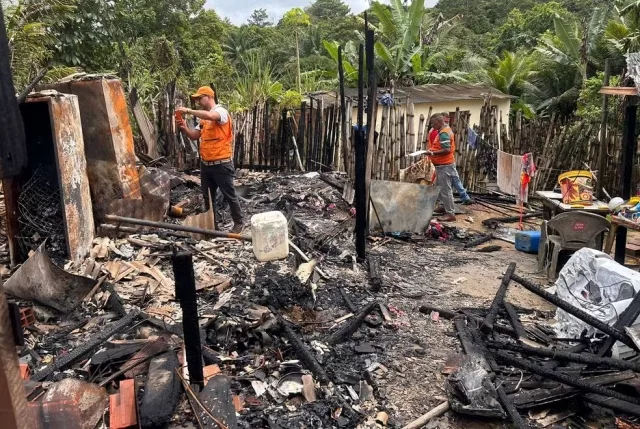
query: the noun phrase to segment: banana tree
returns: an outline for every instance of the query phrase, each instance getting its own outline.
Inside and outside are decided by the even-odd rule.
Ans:
[[[420,38],[423,21],[425,15],[424,0],[413,0],[407,9],[400,0],[392,0],[390,9],[378,2],[372,2],[371,11],[378,19],[380,23],[377,29],[378,40],[375,44],[375,53],[383,65],[382,80],[388,81],[392,80],[399,82],[410,80],[415,61],[414,57],[422,52],[422,46]]]

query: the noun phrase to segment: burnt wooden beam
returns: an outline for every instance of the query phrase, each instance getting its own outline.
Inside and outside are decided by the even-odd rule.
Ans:
[[[376,255],[368,255],[369,269],[369,278],[371,286],[371,290],[374,292],[380,291],[382,284],[382,278],[380,265],[381,257]]]
[[[577,318],[603,332],[617,340],[622,342],[637,351],[637,347],[629,337],[624,333],[578,308],[563,300],[557,296],[547,292],[539,286],[527,279],[521,277],[514,273],[512,279],[533,293],[543,298]]]
[[[640,406],[616,399],[603,396],[595,394],[587,394],[581,398],[586,402],[626,414],[632,414],[630,415],[640,416]]]
[[[55,372],[64,370],[75,363],[100,346],[111,336],[125,329],[139,314],[137,310],[132,310],[124,317],[118,321],[107,326],[95,335],[87,342],[68,353],[57,357],[52,364],[31,376],[31,380],[36,381],[43,381]]]
[[[438,312],[440,316],[446,319],[453,319],[457,317],[465,316],[472,320],[480,325],[484,320],[480,317],[468,312],[463,313],[444,308],[440,308],[429,304],[424,304],[418,309],[422,313],[428,315],[432,312]],[[494,326],[494,330],[499,333],[510,336],[517,339],[517,332],[510,327],[496,323]]]
[[[508,302],[504,301],[503,304],[508,316],[508,318],[518,337],[518,339],[527,338],[527,333],[519,317],[515,308]]]
[[[314,375],[320,382],[327,382],[329,379],[324,369],[306,347],[303,342],[288,324],[284,320],[281,316],[278,316],[278,321],[281,328],[284,332],[296,354],[302,362]]]
[[[364,91],[364,47],[361,43],[359,48],[358,91],[357,130],[354,134],[355,150],[355,190],[356,224],[355,230],[356,240],[356,251],[359,259],[364,260],[366,256],[367,207],[366,188],[366,161],[365,138],[363,127]]]
[[[0,11],[0,178],[6,178],[19,175],[27,162],[27,155],[24,128],[16,96],[9,60],[11,56],[9,51],[7,35],[4,24],[4,19],[2,11]]]
[[[511,398],[507,395],[502,386],[498,386],[496,389],[500,401],[507,413],[512,422],[519,429],[527,429],[530,427],[526,421],[522,417],[516,408]]]
[[[640,315],[640,293],[636,293],[635,297],[626,309],[621,314],[616,322],[613,326],[613,328],[623,332],[624,328],[632,325]],[[613,337],[609,336],[604,342],[597,352],[597,355],[601,357],[608,355],[616,341]]]
[[[364,321],[369,314],[377,307],[378,307],[378,303],[374,301],[368,305],[363,309],[349,322],[336,332],[328,339],[328,343],[333,345],[338,344],[345,341],[353,335]]]
[[[499,288],[489,309],[489,311],[480,328],[482,332],[486,334],[491,332],[494,328],[494,322],[500,308],[500,306],[503,302],[511,279],[515,271],[516,265],[515,263],[511,263],[503,277]]]
[[[200,334],[196,288],[192,254],[188,252],[175,252],[172,257],[172,263],[175,281],[175,294],[179,301],[182,311],[185,348],[190,384],[197,384],[201,390],[204,386],[204,378],[202,360],[202,352]]]
[[[339,290],[342,297],[346,305],[350,312],[355,313],[359,312],[358,311],[357,307],[355,306],[349,297],[346,293],[343,287],[339,287]]]
[[[230,379],[224,375],[218,375],[210,379],[203,391],[198,394],[199,400],[211,415],[207,415],[207,411],[199,413],[198,420],[203,422],[206,428],[218,429],[220,422],[229,429],[238,429],[238,423],[236,413],[230,388]],[[215,418],[215,422],[211,417]]]
[[[544,367],[531,363],[526,360],[514,357],[503,351],[496,351],[494,356],[505,362],[540,376],[557,381],[585,392],[593,393],[617,399],[635,404],[640,406],[640,398],[628,396],[606,388],[592,384],[568,375],[556,371],[545,369]]]
[[[498,342],[488,342],[487,345],[490,349],[503,350],[507,350],[521,353],[526,356],[534,356],[550,358],[557,360],[580,363],[590,365],[599,365],[622,370],[631,370],[640,373],[640,363],[636,362],[610,358],[605,358],[589,353],[573,353],[561,350],[554,350],[543,348],[538,348],[529,346],[522,344],[517,344]]]
[[[581,394],[579,389],[565,385],[557,385],[553,387],[547,387],[542,383],[539,382],[537,386],[531,383],[526,384],[518,382],[521,388],[530,389],[534,390],[520,391],[512,396],[512,400],[518,409],[529,409],[548,405],[575,397]],[[629,371],[624,371],[611,374],[599,375],[586,378],[581,378],[583,382],[593,385],[601,386],[610,385],[633,379],[635,376],[633,372]]]
[[[475,239],[470,241],[464,245],[464,248],[467,249],[471,248],[476,247],[489,241],[493,239],[495,239],[494,238],[493,234],[488,234]]]
[[[144,393],[140,402],[139,409],[140,422],[142,428],[157,428],[166,427],[173,417],[174,412],[181,396],[181,381],[176,371],[179,370],[180,364],[174,351],[169,351],[157,357],[151,361],[147,378],[144,388]]]
[[[472,327],[467,327],[475,344],[476,344],[478,350],[485,358],[489,364],[491,371],[495,374],[500,373],[500,368],[497,363],[495,359],[487,347],[478,328],[474,326]],[[492,378],[496,377],[494,375]]]

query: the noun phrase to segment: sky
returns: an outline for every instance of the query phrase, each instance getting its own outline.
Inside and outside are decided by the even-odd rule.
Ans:
[[[298,7],[305,8],[311,4],[312,0],[244,0],[207,0],[206,7],[214,9],[221,17],[229,18],[232,23],[238,25],[244,23],[251,14],[254,9],[265,8],[273,22],[277,22],[285,12],[293,8]],[[359,13],[366,9],[369,4],[369,0],[342,0],[349,5],[353,13]],[[426,0],[424,4],[428,7],[434,6],[438,0]]]

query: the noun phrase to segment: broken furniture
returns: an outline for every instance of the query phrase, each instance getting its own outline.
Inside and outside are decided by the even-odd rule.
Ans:
[[[547,276],[550,281],[554,281],[557,277],[558,261],[561,252],[574,252],[585,247],[597,248],[597,238],[610,227],[610,222],[605,218],[588,212],[572,212],[561,214],[548,221],[544,221],[542,225],[541,240],[538,255],[539,270],[547,269]]]
[[[603,252],[610,255],[613,249],[613,245],[615,241],[616,235],[618,231],[618,228],[622,228],[629,229],[636,231],[640,231],[640,224],[616,216],[612,216],[610,222],[611,224]],[[629,247],[627,245],[627,250]]]
[[[30,251],[35,249],[46,240],[47,250],[77,262],[89,252],[94,236],[94,223],[79,106],[77,96],[49,91],[30,95],[20,106],[26,138],[26,149],[28,153],[28,162],[21,174],[3,180],[7,218],[7,232],[12,265],[22,262]]]
[[[56,90],[60,92],[77,96],[82,123],[82,131],[86,143],[85,148],[87,168],[91,186],[91,194],[95,209],[103,210],[110,201],[116,199],[141,199],[141,191],[137,167],[133,137],[125,95],[120,80],[97,75],[91,76],[83,75],[81,77],[43,86],[43,88]]]
[[[562,202],[562,194],[554,191],[537,191],[536,193],[543,205],[544,219],[549,220],[555,216],[566,212],[585,211],[603,216],[609,215],[609,209],[607,203],[599,200],[594,200],[591,205],[576,205],[566,204]]]

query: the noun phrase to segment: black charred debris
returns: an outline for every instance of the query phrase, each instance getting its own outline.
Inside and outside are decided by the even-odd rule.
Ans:
[[[490,307],[486,309],[466,309],[459,311],[423,304],[418,311],[424,314],[453,320],[464,354],[450,356],[443,370],[448,376],[446,387],[451,410],[466,415],[507,419],[517,428],[540,427],[561,424],[566,427],[586,427],[585,417],[591,413],[611,426],[630,427],[628,421],[637,422],[640,417],[640,387],[637,376],[640,372],[639,354],[627,360],[611,357],[611,345],[617,340],[630,345],[638,353],[638,348],[623,329],[634,321],[640,311],[640,293],[620,317],[616,325],[608,326],[581,310],[545,291],[543,287],[515,273],[516,264],[511,264],[506,270],[499,289]],[[523,324],[518,309],[504,299],[507,288],[521,286],[551,302],[586,323],[608,331],[594,338],[565,339],[555,337],[554,331],[549,326],[535,322]]]

